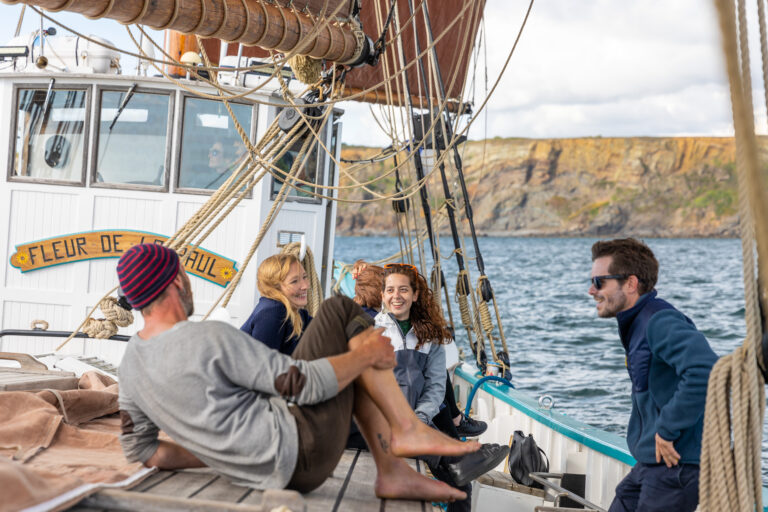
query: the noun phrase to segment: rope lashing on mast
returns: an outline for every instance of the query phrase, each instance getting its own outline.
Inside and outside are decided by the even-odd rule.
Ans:
[[[765,177],[761,178],[754,119],[745,2],[738,0],[738,17],[735,12],[733,0],[715,0],[723,41],[723,46],[729,82],[737,151],[736,156],[739,198],[739,219],[742,247],[745,306],[746,340],[732,353],[721,357],[712,369],[709,380],[703,431],[699,496],[699,509],[705,512],[725,510],[762,510],[762,481],[761,466],[762,432],[765,404],[764,371],[766,366],[763,360],[762,341],[766,328],[760,309],[765,313],[768,299],[768,209]],[[766,42],[765,13],[761,2],[757,2],[760,24],[764,87],[768,76],[768,46]]]

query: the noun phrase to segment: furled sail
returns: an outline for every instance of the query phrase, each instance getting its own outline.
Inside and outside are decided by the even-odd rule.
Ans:
[[[310,12],[301,11],[297,7],[287,8],[271,3],[253,0],[13,0],[7,0],[9,4],[22,3],[42,8],[49,11],[66,11],[79,13],[93,19],[106,18],[115,20],[125,24],[141,24],[156,29],[170,29],[203,37],[220,39],[285,52],[294,52],[343,64],[355,63],[363,53],[363,49],[356,24],[335,20],[325,24],[320,31],[312,32],[318,18]],[[305,0],[293,4],[336,4],[337,10],[345,10],[349,0],[344,1]]]
[[[417,60],[421,58],[422,70],[439,65],[445,85],[445,96],[455,103],[460,101],[470,58],[485,2],[480,0],[361,0],[358,13],[357,0],[281,0],[274,2],[250,0],[4,0],[8,4],[22,3],[39,7],[51,12],[64,11],[76,12],[90,18],[109,18],[125,24],[137,24],[205,38],[204,45],[213,64],[217,64],[221,42],[234,42],[228,46],[228,55],[267,58],[271,51],[304,55],[329,62],[352,65],[369,63],[348,72],[344,94],[365,102],[404,105],[409,101],[417,106],[436,101],[438,94],[419,73]],[[377,59],[371,59],[371,43],[382,36],[385,43]],[[403,86],[404,74],[411,85],[409,95]],[[183,44],[175,44],[182,52],[190,49]],[[424,5],[429,6],[429,16],[425,15]],[[193,38],[187,36],[190,46]]]

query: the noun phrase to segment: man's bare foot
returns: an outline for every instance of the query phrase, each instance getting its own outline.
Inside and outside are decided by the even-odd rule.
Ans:
[[[458,456],[477,451],[481,446],[478,442],[474,441],[463,442],[452,438],[432,428],[417,420],[406,430],[392,428],[391,453],[398,457],[414,457],[420,455],[439,455]]]
[[[451,502],[466,499],[466,493],[452,487],[447,484],[427,477],[416,472],[403,459],[396,459],[386,473],[378,473],[375,485],[375,493],[377,497],[391,499],[410,499],[441,502]]]

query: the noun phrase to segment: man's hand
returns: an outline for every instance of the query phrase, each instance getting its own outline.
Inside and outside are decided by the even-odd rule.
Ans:
[[[351,351],[368,361],[370,366],[380,370],[393,368],[396,364],[394,350],[388,337],[382,335],[384,327],[369,327],[349,340],[349,346]]]
[[[680,460],[680,456],[674,447],[673,441],[664,440],[657,432],[655,435],[655,444],[656,460],[658,464],[663,459],[667,467],[671,468],[672,466],[676,466]]]

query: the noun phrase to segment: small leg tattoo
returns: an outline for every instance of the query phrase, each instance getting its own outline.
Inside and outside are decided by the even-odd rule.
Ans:
[[[381,434],[377,434],[378,439],[381,446],[384,452],[387,453],[389,452],[389,443],[383,438]]]

